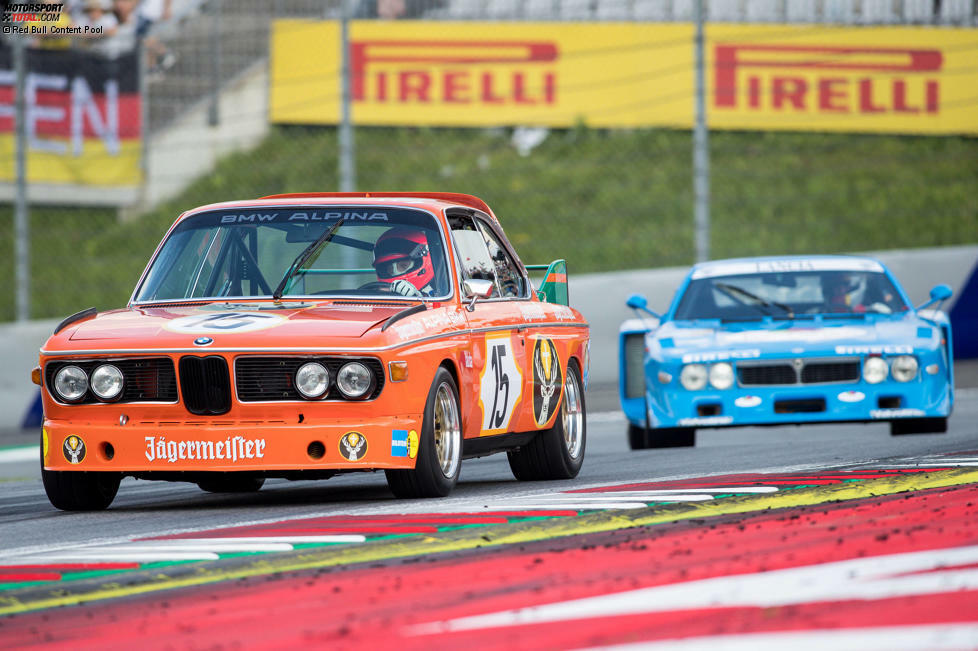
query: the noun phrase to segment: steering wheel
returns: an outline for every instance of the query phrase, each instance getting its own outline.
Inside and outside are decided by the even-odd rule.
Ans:
[[[379,281],[372,281],[358,287],[358,290],[367,291],[380,291],[384,293],[391,293],[391,283]]]

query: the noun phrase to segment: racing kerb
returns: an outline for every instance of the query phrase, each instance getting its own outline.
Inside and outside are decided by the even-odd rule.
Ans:
[[[624,302],[631,293],[642,293],[649,299],[649,308],[662,313],[666,310],[678,285],[688,271],[688,267],[677,267],[574,275],[573,256],[569,256],[569,303],[581,311],[591,324],[591,337],[589,385],[611,389],[617,382],[617,335],[620,322],[635,316]],[[936,284],[945,283],[951,286],[956,295],[943,308],[951,314],[956,353],[978,352],[978,321],[969,306],[978,305],[978,296],[968,298],[967,291],[978,293],[978,245],[872,252],[867,254],[878,259],[888,266],[903,286],[915,306],[928,299],[930,289]],[[0,357],[4,362],[0,367],[0,430],[18,429],[25,424],[38,397],[38,388],[30,382],[30,373],[39,358],[37,352],[60,319],[0,324]]]

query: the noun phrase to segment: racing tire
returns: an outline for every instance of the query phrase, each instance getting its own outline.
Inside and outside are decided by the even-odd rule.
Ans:
[[[947,417],[937,417],[935,418],[919,418],[896,420],[890,422],[890,432],[892,436],[941,433],[946,433],[947,429]]]
[[[658,428],[649,430],[649,448],[655,448],[694,447],[696,438],[694,428]]]
[[[215,476],[206,478],[196,482],[199,488],[205,492],[216,493],[250,493],[259,491],[265,482],[265,478],[241,473],[229,473],[223,474],[215,473]]]
[[[49,471],[42,468],[42,480],[48,499],[53,506],[64,511],[94,511],[105,510],[112,502],[118,491],[122,477],[120,473],[112,472],[68,471]]]
[[[639,426],[629,423],[627,430],[629,445],[631,450],[641,450],[650,448],[649,436],[649,432],[647,428],[643,426]]]
[[[507,452],[510,467],[516,479],[523,481],[571,479],[577,476],[583,463],[586,446],[586,411],[584,394],[576,361],[571,360],[567,368],[564,390],[557,416],[552,427],[541,431],[527,444]]]
[[[411,470],[386,470],[385,473],[390,490],[399,498],[444,497],[449,495],[456,485],[459,475],[462,453],[461,409],[457,386],[451,374],[443,367],[438,368],[426,401],[415,468]]]

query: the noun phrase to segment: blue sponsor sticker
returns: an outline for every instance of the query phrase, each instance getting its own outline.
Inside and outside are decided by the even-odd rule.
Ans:
[[[392,430],[391,439],[391,457],[408,457],[408,430]]]

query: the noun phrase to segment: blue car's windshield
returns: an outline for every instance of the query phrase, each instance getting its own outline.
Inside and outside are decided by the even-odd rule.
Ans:
[[[677,320],[711,319],[732,320],[758,319],[768,315],[774,318],[794,318],[799,316],[820,314],[853,315],[869,313],[890,314],[907,310],[907,306],[889,278],[882,272],[835,270],[759,273],[694,278],[688,286],[678,306],[675,316]]]
[[[182,221],[167,238],[137,292],[135,302],[236,297],[270,297],[281,284],[283,296],[338,295],[382,295],[386,297],[445,297],[451,293],[443,239],[433,216],[423,211],[385,206],[321,207],[245,208],[200,213]],[[329,239],[322,236],[342,218],[342,222]],[[301,254],[311,247],[315,248],[300,265]]]

